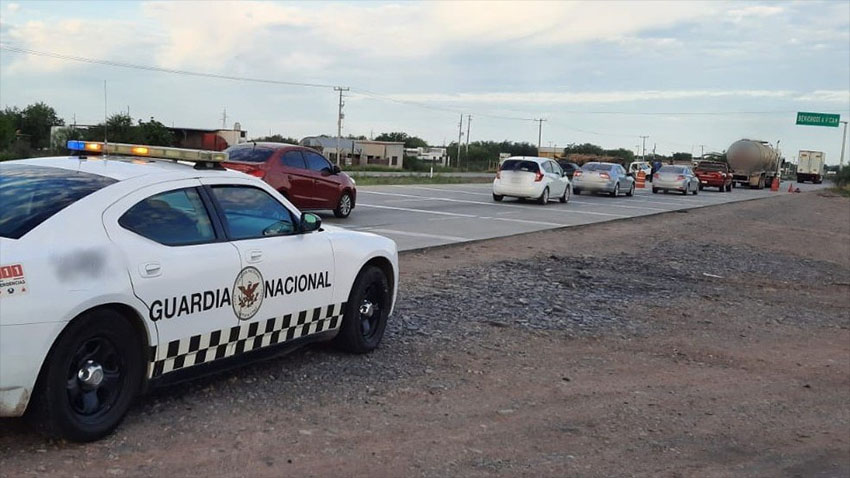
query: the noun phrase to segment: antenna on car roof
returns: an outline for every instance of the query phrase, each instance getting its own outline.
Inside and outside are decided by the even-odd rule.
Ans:
[[[104,85],[104,145],[108,144],[107,134],[108,132],[107,94],[107,82],[105,79],[103,83]],[[104,158],[107,158],[106,149],[108,148],[104,148],[104,155],[103,153]]]

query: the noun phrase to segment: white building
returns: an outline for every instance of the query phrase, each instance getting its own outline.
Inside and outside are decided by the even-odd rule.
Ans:
[[[415,157],[422,161],[432,162],[436,165],[447,166],[449,157],[448,156],[446,148],[430,147],[419,147],[417,148],[405,148],[404,152],[405,156]]]

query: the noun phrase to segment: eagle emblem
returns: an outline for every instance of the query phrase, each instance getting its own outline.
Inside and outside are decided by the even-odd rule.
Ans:
[[[234,312],[238,319],[243,320],[247,320],[254,316],[259,310],[262,304],[264,296],[264,285],[262,276],[259,270],[253,267],[246,267],[240,271],[234,283],[232,291],[233,300],[232,304]]]

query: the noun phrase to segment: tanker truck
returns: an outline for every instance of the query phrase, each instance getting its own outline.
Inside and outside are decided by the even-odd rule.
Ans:
[[[733,172],[733,182],[739,185],[747,185],[752,188],[762,189],[771,183],[774,177],[779,175],[780,160],[776,151],[765,141],[742,139],[733,143],[728,149],[726,155],[728,163]]]

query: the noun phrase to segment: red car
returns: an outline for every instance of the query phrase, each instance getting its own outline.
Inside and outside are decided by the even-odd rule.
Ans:
[[[727,164],[722,162],[708,161],[700,161],[694,169],[694,173],[699,180],[699,189],[701,190],[705,187],[717,187],[720,192],[731,192],[733,185],[733,173]]]
[[[312,210],[325,209],[333,210],[335,217],[347,218],[355,206],[356,192],[354,180],[344,173],[318,152],[310,148],[282,143],[258,142],[250,142],[232,146],[225,150],[230,155],[224,164],[227,168],[244,172],[262,179],[276,189],[300,209]]]

